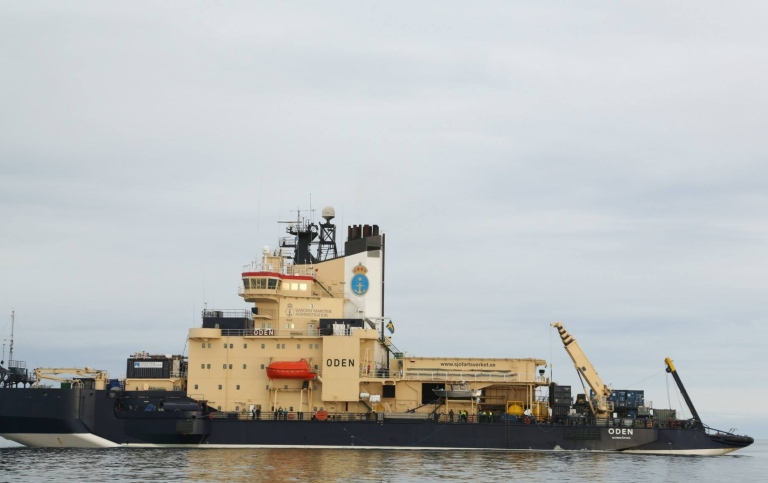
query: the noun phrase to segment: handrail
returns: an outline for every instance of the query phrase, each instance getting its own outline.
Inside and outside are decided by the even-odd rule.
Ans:
[[[381,419],[428,420],[438,423],[455,424],[490,424],[519,425],[530,424],[531,419],[537,425],[546,427],[563,426],[605,428],[623,428],[627,430],[642,429],[667,430],[699,429],[703,431],[717,431],[721,434],[733,434],[730,432],[720,431],[707,427],[697,429],[695,420],[628,418],[617,418],[599,419],[592,416],[570,416],[560,419],[540,418],[530,415],[528,424],[524,417],[512,414],[494,412],[493,420],[482,420],[478,414],[469,414],[466,423],[459,418],[450,419],[450,414],[443,412],[437,412],[441,406],[439,400],[421,405],[412,411],[432,405],[437,406],[429,412],[380,412],[370,411],[366,413],[341,412],[333,413],[327,412],[325,418],[321,420],[316,418],[316,413],[312,411],[300,412],[283,410],[277,411],[262,410],[258,416],[252,411],[215,411],[210,413],[211,419],[267,421],[283,421],[287,423],[304,422],[310,423],[363,422],[378,423]]]
[[[537,383],[543,385],[549,384],[549,379],[534,373],[525,374],[517,373],[477,372],[428,371],[406,370],[402,378],[404,379],[419,380],[429,379],[435,381],[447,382],[448,381],[474,381],[479,382],[484,381],[530,383]]]
[[[249,272],[263,272],[274,273],[280,275],[291,275],[312,276],[314,279],[315,271],[313,265],[301,265],[285,264],[281,267],[270,264],[266,264],[253,262],[243,266],[243,270]]]
[[[252,319],[252,315],[249,310],[241,309],[206,309],[202,311],[202,317],[213,318],[243,318]]]

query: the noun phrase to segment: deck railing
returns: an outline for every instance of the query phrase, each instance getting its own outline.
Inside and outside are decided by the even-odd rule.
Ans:
[[[554,420],[522,415],[518,416],[497,412],[490,415],[469,414],[466,420],[461,419],[457,412],[452,415],[441,407],[437,412],[419,413],[371,412],[363,413],[327,413],[322,420],[317,419],[316,412],[274,411],[262,411],[258,416],[250,411],[230,412],[219,411],[211,413],[212,419],[226,420],[281,421],[291,422],[314,421],[331,423],[338,422],[369,422],[376,423],[385,420],[389,422],[425,421],[432,421],[436,423],[461,424],[480,424],[535,425],[547,427],[556,426],[626,428],[643,429],[647,428],[676,430],[683,429],[693,429],[693,423],[687,420],[642,418],[613,418],[605,420],[598,420],[592,417],[571,416]]]

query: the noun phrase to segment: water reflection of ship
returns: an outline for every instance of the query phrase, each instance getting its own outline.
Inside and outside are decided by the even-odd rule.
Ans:
[[[251,482],[260,481],[274,483],[294,483],[298,481],[381,481],[381,466],[371,464],[371,451],[341,451],[330,449],[318,449],[313,451],[291,448],[262,448],[257,450],[235,450],[240,457],[233,458],[233,449],[209,449],[202,451],[183,452],[185,460],[182,466],[186,473],[185,478],[191,481],[206,481]],[[424,463],[414,462],[409,464],[409,468],[420,468]],[[381,453],[381,458],[388,458],[392,456],[391,450]],[[415,458],[420,459],[419,454],[414,454]],[[157,453],[171,455],[175,453]],[[173,465],[170,460],[166,464]]]

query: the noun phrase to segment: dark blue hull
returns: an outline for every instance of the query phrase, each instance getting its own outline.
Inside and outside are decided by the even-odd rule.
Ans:
[[[168,446],[197,447],[327,447],[350,448],[427,448],[431,449],[612,451],[651,454],[723,454],[751,444],[753,438],[731,435],[713,435],[699,429],[648,427],[624,421],[622,426],[558,425],[521,420],[479,423],[389,418],[387,414],[368,416],[343,414],[327,420],[273,419],[271,414],[255,419],[252,415],[209,413],[208,408],[177,392],[127,392],[78,389],[1,389],[0,394],[0,435],[29,446],[52,447]],[[166,411],[143,411],[147,401],[185,409]]]

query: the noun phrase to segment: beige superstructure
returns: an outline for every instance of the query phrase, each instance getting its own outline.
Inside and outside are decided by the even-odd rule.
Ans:
[[[258,408],[264,412],[283,410],[307,419],[319,411],[339,413],[427,414],[466,411],[472,415],[482,410],[522,412],[528,410],[540,416],[546,415],[545,404],[537,401],[537,388],[549,384],[541,369],[545,361],[537,359],[416,357],[400,352],[392,343],[393,324],[383,313],[384,285],[384,235],[378,234],[378,226],[350,227],[344,255],[308,263],[294,263],[280,250],[263,249],[261,260],[245,267],[239,294],[249,306],[248,311],[206,311],[203,328],[191,328],[188,335],[188,394],[222,411],[250,412]],[[480,397],[438,399],[433,390],[458,381],[465,383],[474,391],[483,390]],[[269,378],[267,369],[304,360],[312,374]]]

